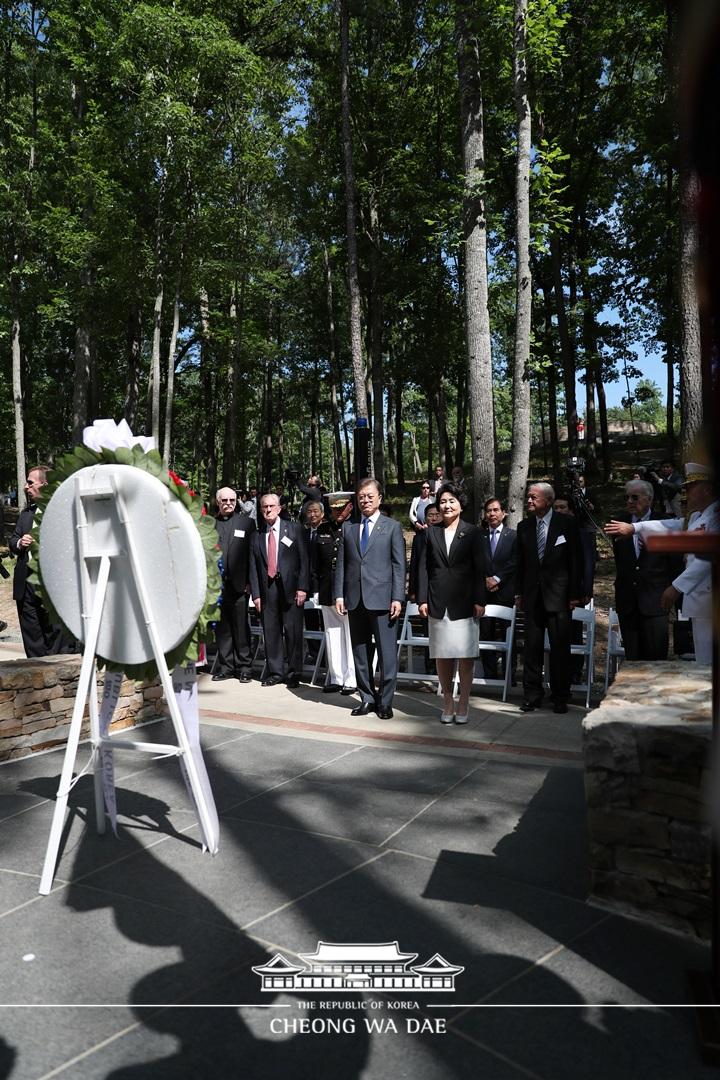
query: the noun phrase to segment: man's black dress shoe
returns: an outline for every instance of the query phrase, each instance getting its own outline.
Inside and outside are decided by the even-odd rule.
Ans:
[[[338,684],[328,684],[323,686],[322,693],[329,694],[339,692],[343,688]]]
[[[351,716],[363,716],[376,711],[373,703],[363,702],[351,710]]]
[[[222,681],[230,679],[234,677],[231,673],[225,673],[219,672],[212,675],[212,681]]]
[[[342,687],[341,692],[340,690],[342,696],[349,696],[357,692],[355,687]]]
[[[384,720],[393,718],[393,712],[392,707],[388,709],[378,709],[376,712],[378,718]]]
[[[238,676],[238,681],[242,683],[250,683],[252,680],[252,675],[247,672],[241,672]]]
[[[540,707],[541,702],[532,702],[525,699],[520,706],[520,711],[524,713],[529,713],[535,710]]]
[[[562,702],[556,702],[553,708],[553,712],[557,714],[564,714],[568,712],[568,707],[566,703]]]
[[[298,675],[289,676],[286,680],[286,684],[289,689],[294,689],[300,687],[300,679]]]
[[[280,684],[284,681],[282,677],[278,675],[274,675],[262,680],[261,684],[263,687],[270,686],[274,686]]]

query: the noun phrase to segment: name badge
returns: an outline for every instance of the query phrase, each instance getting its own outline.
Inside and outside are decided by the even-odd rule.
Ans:
[[[281,537],[281,543],[288,547],[288,548],[292,546],[293,542],[293,541],[286,536]]]
[[[245,536],[245,530],[236,529],[235,531],[234,529],[234,537],[237,538],[244,538]]]

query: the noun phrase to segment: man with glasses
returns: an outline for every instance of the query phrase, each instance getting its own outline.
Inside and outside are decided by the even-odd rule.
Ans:
[[[402,529],[399,522],[381,514],[382,488],[376,479],[367,478],[359,482],[356,493],[361,519],[359,524],[348,522],[344,524],[337,558],[334,583],[337,613],[349,618],[356,678],[361,701],[350,715],[361,716],[375,711],[380,719],[389,719],[393,717],[392,703],[397,677],[397,627],[405,590],[406,553]],[[378,652],[381,685],[376,695],[372,671],[373,643]]]
[[[682,567],[682,561],[676,557],[647,551],[641,532],[634,530],[627,536],[618,531],[612,537],[616,564],[615,605],[619,619],[625,655],[628,660],[667,660],[669,641],[669,611],[662,604],[663,595]],[[652,484],[643,480],[631,480],[625,486],[626,514],[617,514],[617,521],[633,524],[662,519],[664,515],[651,512],[654,491]]]
[[[248,612],[249,590],[249,563],[252,537],[256,530],[255,522],[246,512],[237,513],[237,494],[231,487],[222,487],[216,492],[217,511],[216,526],[222,557],[222,592],[220,608],[220,618],[215,627],[217,654],[212,681],[236,678],[242,683],[251,682],[251,650]]]

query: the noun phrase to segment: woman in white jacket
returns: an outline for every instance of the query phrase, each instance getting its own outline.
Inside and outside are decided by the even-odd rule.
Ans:
[[[428,506],[435,503],[435,498],[431,493],[431,484],[427,481],[423,481],[421,487],[421,494],[413,499],[409,511],[409,517],[414,528],[417,532],[425,528],[425,512]]]

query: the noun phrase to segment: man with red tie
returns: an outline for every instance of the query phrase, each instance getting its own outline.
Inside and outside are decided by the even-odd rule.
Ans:
[[[250,564],[251,592],[255,606],[262,619],[266,661],[262,686],[273,686],[284,680],[284,653],[287,657],[287,675],[285,680],[289,689],[299,686],[303,659],[303,608],[309,589],[309,567],[307,547],[302,534],[302,527],[293,522],[280,519],[280,501],[276,493],[262,495],[260,502],[261,525],[258,532],[253,535]]]

